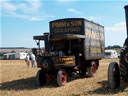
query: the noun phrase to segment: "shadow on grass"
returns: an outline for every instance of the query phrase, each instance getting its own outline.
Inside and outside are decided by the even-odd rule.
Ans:
[[[22,90],[32,90],[40,88],[54,88],[58,87],[57,84],[57,83],[56,79],[52,81],[47,81],[47,84],[41,87],[36,84],[36,77],[31,77],[29,78],[21,79],[8,82],[5,82],[1,84],[0,83],[1,87],[0,85],[0,90],[13,90],[17,91]],[[77,79],[84,78],[88,78],[86,77],[75,76],[69,79],[71,80],[67,81],[70,82]]]
[[[98,82],[98,84],[99,84],[103,87],[101,87],[97,89],[92,91],[88,91],[89,94],[94,94],[105,95],[109,95],[110,93],[110,95],[119,93],[120,92],[124,92],[127,87],[128,87],[128,83],[123,81],[121,81],[120,86],[120,87],[115,89],[111,89],[108,85],[108,81],[106,80],[104,81]]]
[[[51,82],[46,84],[45,86],[41,87],[36,84],[36,77],[31,77],[29,78],[21,79],[8,82],[5,82],[1,84],[0,89],[1,90],[13,90],[17,91],[22,90],[32,90],[40,88],[52,88],[56,87],[56,84],[50,84]]]

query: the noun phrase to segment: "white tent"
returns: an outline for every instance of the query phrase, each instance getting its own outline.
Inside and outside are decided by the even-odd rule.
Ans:
[[[25,59],[27,55],[27,53],[23,52],[18,52],[20,53],[16,53],[15,56],[16,59]]]
[[[119,56],[119,54],[115,51],[117,50],[105,50],[105,58],[118,58]]]
[[[7,59],[11,60],[14,60],[15,58],[15,53],[7,53],[5,54],[4,55],[4,59],[9,60]]]

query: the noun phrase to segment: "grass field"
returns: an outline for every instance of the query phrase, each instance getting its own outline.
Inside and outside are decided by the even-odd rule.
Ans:
[[[53,84],[49,83],[45,86],[43,87],[39,87],[36,85],[35,78],[36,74],[39,69],[40,68],[31,68],[31,65],[28,69],[24,60],[1,60],[0,63],[0,85],[0,96],[107,96],[128,96],[128,83],[125,83],[121,81],[121,85],[120,88],[114,90],[109,88],[108,86],[107,77],[107,72],[109,63],[113,61],[117,61],[118,63],[118,59],[105,59],[100,61],[100,66],[98,71],[97,72],[95,77],[89,78],[80,78],[73,80],[69,82],[63,87],[57,87],[56,84]]]

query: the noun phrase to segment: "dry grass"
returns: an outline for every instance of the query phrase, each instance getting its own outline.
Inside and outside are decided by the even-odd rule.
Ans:
[[[0,84],[2,84],[2,85],[0,89],[1,96],[101,96],[105,95],[104,96],[108,95],[109,96],[113,95],[118,96],[128,96],[128,84],[121,82],[121,87],[115,90],[113,90],[108,87],[107,80],[107,74],[108,66],[109,62],[113,61],[117,61],[118,63],[118,59],[105,59],[100,61],[100,66],[95,77],[91,78],[79,78],[75,80],[73,80],[66,84],[66,86],[62,87],[57,87],[56,84],[49,84],[44,87],[38,87],[35,82],[35,78],[36,74],[39,69],[37,68],[27,68],[25,61],[21,60],[12,60],[0,61],[1,62],[0,65],[1,67],[0,71],[1,76],[0,74],[1,79]]]

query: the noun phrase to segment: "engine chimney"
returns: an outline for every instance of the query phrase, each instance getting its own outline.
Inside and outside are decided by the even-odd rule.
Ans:
[[[125,8],[126,19],[126,23],[127,35],[127,39],[128,37],[128,5],[127,5],[123,8]]]

